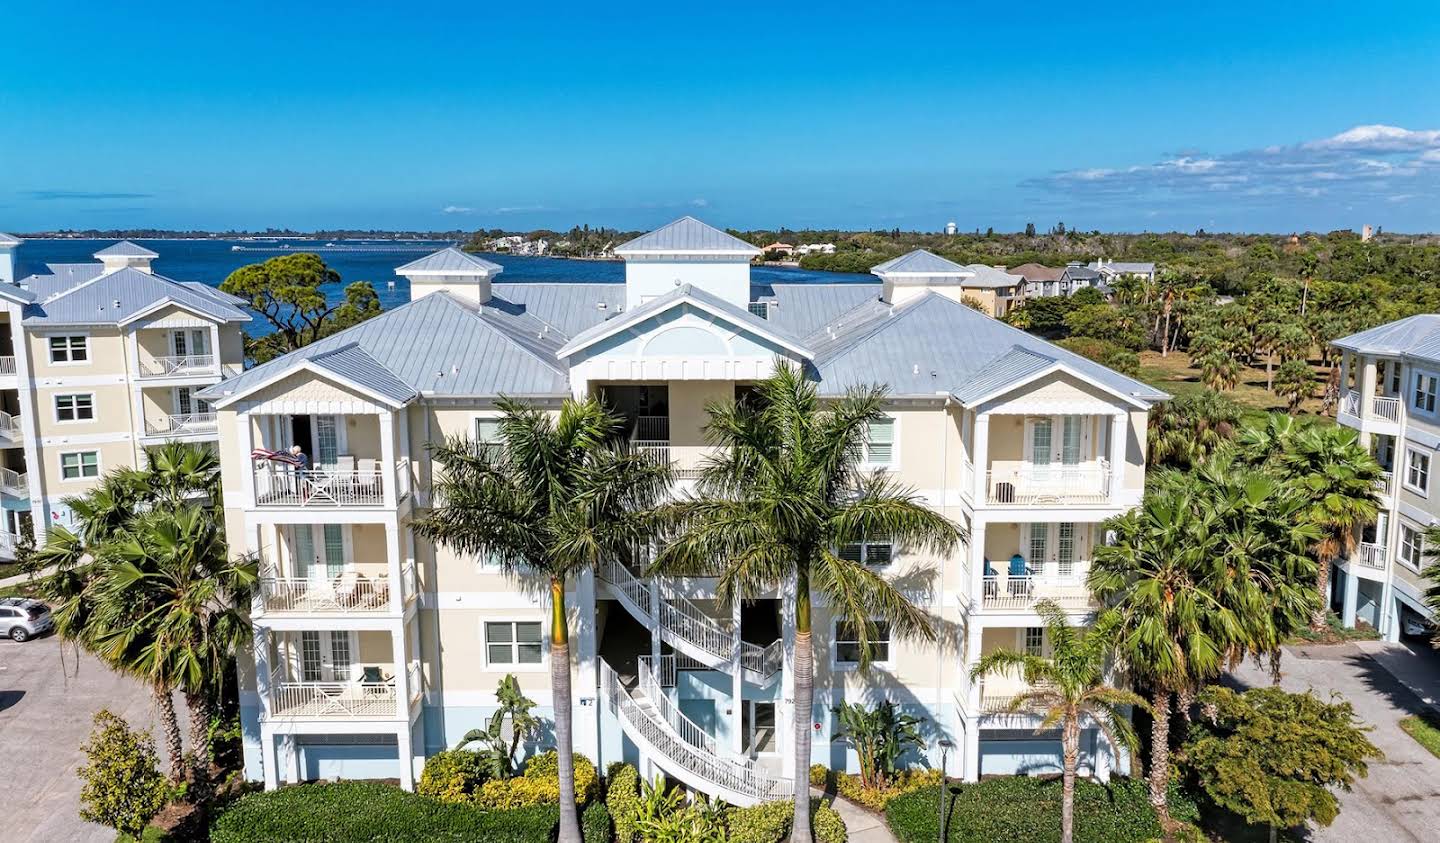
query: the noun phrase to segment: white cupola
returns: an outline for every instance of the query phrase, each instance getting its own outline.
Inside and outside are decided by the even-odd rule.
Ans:
[[[112,245],[95,253],[94,257],[102,263],[105,274],[126,268],[132,268],[147,273],[152,273],[151,262],[160,256],[157,253],[127,240]]]
[[[741,308],[747,308],[750,300],[750,262],[762,250],[742,240],[692,217],[686,216],[619,246],[614,251],[626,262],[626,308],[632,309],[686,285],[702,290]]]
[[[482,304],[489,302],[492,295],[492,279],[505,269],[501,265],[462,251],[454,247],[448,247],[395,269],[396,274],[405,277],[410,281],[412,302],[432,292],[445,291],[459,298]]]

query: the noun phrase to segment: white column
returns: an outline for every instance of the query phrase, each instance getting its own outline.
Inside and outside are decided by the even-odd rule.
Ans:
[[[1349,388],[1352,354],[1347,351],[1342,351],[1340,360],[1339,399],[1340,399],[1342,408],[1345,395]]]
[[[975,505],[979,506],[985,503],[987,499],[989,461],[988,454],[988,434],[990,418],[988,414],[976,414],[974,428],[972,461],[974,468],[974,484],[973,500]]]
[[[396,463],[395,425],[393,412],[383,412],[378,415],[381,452],[382,490],[385,507],[393,509],[398,505],[397,491],[398,477]]]
[[[662,578],[657,575],[649,577],[650,612],[651,644],[651,655],[654,661],[654,666],[658,668],[658,661],[661,655],[661,600]]]
[[[223,375],[223,368],[221,360],[220,337],[218,324],[212,323],[208,329],[209,334],[210,350],[214,366],[214,370],[217,375]]]
[[[572,720],[575,726],[574,742],[577,750],[592,759],[599,759],[599,684],[595,578],[593,570],[584,570],[576,577],[575,602],[577,613],[577,672],[573,703]]]
[[[9,303],[7,309],[16,365],[17,393],[23,437],[23,445],[34,536],[37,547],[44,547],[51,514],[45,500],[45,474],[39,453],[39,431],[36,404],[35,381],[31,372],[29,340],[22,325],[23,312],[19,304]]]
[[[1117,495],[1123,487],[1126,463],[1129,428],[1129,415],[1122,413],[1117,413],[1111,417],[1111,444],[1109,457],[1111,476],[1110,481],[1111,485],[1110,494],[1112,498]]]
[[[1373,398],[1376,393],[1377,377],[1377,363],[1374,357],[1363,358],[1359,388],[1360,401],[1359,414],[1362,419],[1371,417],[1373,411]]]
[[[302,782],[301,759],[298,736],[291,734],[285,734],[282,739],[283,751],[286,761],[287,773],[286,782],[292,784]]]
[[[1093,742],[1092,756],[1094,768],[1094,775],[1101,783],[1108,783],[1111,774],[1112,762],[1111,754],[1119,750],[1110,745],[1098,729],[1093,732],[1094,737]]]
[[[796,718],[800,714],[795,711],[795,689],[794,666],[796,640],[794,623],[795,611],[795,583],[793,578],[786,581],[782,590],[782,618],[789,620],[782,624],[783,647],[785,656],[781,692],[781,703],[776,710],[776,723],[778,742],[782,760],[782,776],[792,777],[796,774],[794,755],[794,733]],[[812,713],[803,712],[807,723]]]
[[[248,412],[236,412],[235,419],[237,434],[237,441],[240,447],[241,458],[242,506],[253,509],[256,505],[256,495],[254,471],[254,463],[249,456],[255,447],[252,426],[251,417]]]
[[[413,691],[409,688],[409,679],[407,655],[404,633],[404,621],[395,622],[391,630],[393,681],[396,697],[396,717],[405,722],[407,734],[410,720],[410,703]],[[403,752],[401,757],[402,763],[406,756]]]
[[[965,718],[965,727],[963,751],[963,764],[961,777],[963,781],[972,783],[978,781],[980,768],[979,749],[979,717],[972,714]]]
[[[742,659],[741,600],[735,599],[732,609],[733,643],[731,668],[732,688],[731,713],[731,750],[737,756],[744,754],[743,715],[743,664]]]
[[[265,790],[273,790],[278,788],[279,780],[278,762],[275,742],[276,736],[271,725],[261,723],[261,743],[264,786]]]
[[[408,718],[401,728],[397,729],[396,735],[397,741],[397,755],[400,777],[400,785],[404,790],[413,791],[415,786],[415,757],[409,721]]]
[[[387,575],[390,586],[389,591],[390,612],[402,614],[404,610],[404,604],[402,574],[403,558],[399,526],[392,517],[384,523]]]

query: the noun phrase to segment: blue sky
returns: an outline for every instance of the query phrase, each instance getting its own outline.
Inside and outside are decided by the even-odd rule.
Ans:
[[[1395,232],[1440,230],[1440,16],[1432,3],[1239,3],[819,4],[507,4],[375,3],[248,3],[221,16],[194,2],[72,3],[12,3],[3,16],[8,48],[0,57],[0,231],[69,227],[563,227],[584,223],[641,229],[689,212],[720,225],[939,228],[951,218],[964,229],[1017,230],[1029,221],[1113,230],[1324,230],[1375,223]]]

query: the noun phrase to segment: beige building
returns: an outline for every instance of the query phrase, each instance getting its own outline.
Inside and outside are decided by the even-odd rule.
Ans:
[[[688,217],[622,245],[627,281],[610,284],[499,283],[500,266],[448,249],[396,269],[411,280],[412,302],[201,392],[218,413],[228,533],[263,560],[262,588],[253,612],[257,632],[241,676],[247,775],[268,785],[317,777],[395,777],[411,785],[426,756],[451,745],[491,715],[498,681],[512,672],[546,718],[551,716],[545,588],[416,538],[407,523],[429,506],[433,469],[426,445],[447,436],[495,437],[496,397],[510,394],[553,409],[568,397],[599,397],[624,418],[635,447],[674,464],[681,489],[691,488],[707,453],[705,403],[732,400],[782,361],[804,366],[826,399],[862,382],[889,385],[886,418],[869,429],[864,470],[888,472],[971,533],[969,544],[941,558],[876,538],[838,549],[894,580],[931,614],[940,634],[935,643],[881,639],[871,669],[860,671],[854,637],[820,605],[816,619],[821,654],[814,711],[793,712],[791,594],[783,588],[721,613],[711,579],[652,579],[616,560],[571,583],[576,749],[602,764],[624,759],[740,805],[787,794],[798,771],[788,750],[798,715],[815,728],[814,761],[843,768],[857,763],[845,745],[831,742],[834,704],[888,698],[924,719],[930,764],[940,765],[942,738],[955,746],[944,759],[956,776],[1059,769],[1057,735],[1033,736],[1034,719],[998,711],[1020,679],[968,680],[969,666],[995,646],[1046,651],[1034,603],[1050,596],[1081,621],[1094,610],[1083,584],[1102,521],[1138,505],[1143,491],[1145,414],[1164,394],[963,306],[941,280],[867,284],[749,283],[753,247]],[[1125,764],[1087,727],[1082,766],[1098,776]],[[250,456],[299,444],[314,461],[307,471]]]
[[[0,334],[0,484],[5,520],[0,552],[11,552],[24,519],[32,519],[40,541],[47,524],[71,522],[64,498],[87,491],[100,476],[117,467],[144,465],[144,449],[171,439],[214,442],[218,434],[214,414],[197,392],[243,370],[243,328],[250,318],[241,301],[204,284],[178,282],[154,273],[151,267],[157,253],[125,241],[96,252],[97,263],[48,265],[48,272],[15,280],[13,255],[20,241],[0,235],[0,317],[6,325]]]
[[[1332,345],[1342,352],[1338,423],[1356,430],[1385,471],[1378,492],[1382,509],[1375,523],[1358,526],[1354,555],[1335,564],[1330,602],[1348,628],[1362,622],[1380,631],[1388,641],[1403,636],[1428,637],[1433,614],[1423,601],[1426,590],[1435,584],[1421,576],[1428,550],[1422,533],[1440,522],[1440,490],[1430,471],[1440,449],[1440,411],[1436,397],[1440,371],[1440,315],[1423,313],[1333,341]]]
[[[1023,277],[1007,273],[1003,268],[979,264],[961,265],[924,250],[916,250],[873,267],[871,272],[882,279],[884,292],[888,300],[900,305],[913,296],[926,292],[935,292],[971,305],[981,312],[996,318],[1002,318],[1023,301],[1026,281]]]

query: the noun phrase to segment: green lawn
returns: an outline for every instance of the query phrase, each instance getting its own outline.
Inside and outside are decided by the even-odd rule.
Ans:
[[[1182,352],[1174,352],[1164,357],[1152,350],[1140,353],[1141,361],[1140,379],[1175,396],[1206,390],[1197,368],[1192,367],[1188,356]],[[1246,422],[1261,418],[1270,412],[1289,412],[1286,403],[1265,388],[1265,374],[1263,368],[1247,368],[1242,373],[1240,381],[1236,388],[1222,393],[1246,409]],[[1316,369],[1317,380],[1315,396],[1301,403],[1296,418],[1303,422],[1331,424],[1334,418],[1319,414],[1321,385],[1329,370]]]
[[[1399,722],[1401,728],[1421,745],[1433,754],[1440,758],[1440,716],[1422,716],[1409,716]]]

